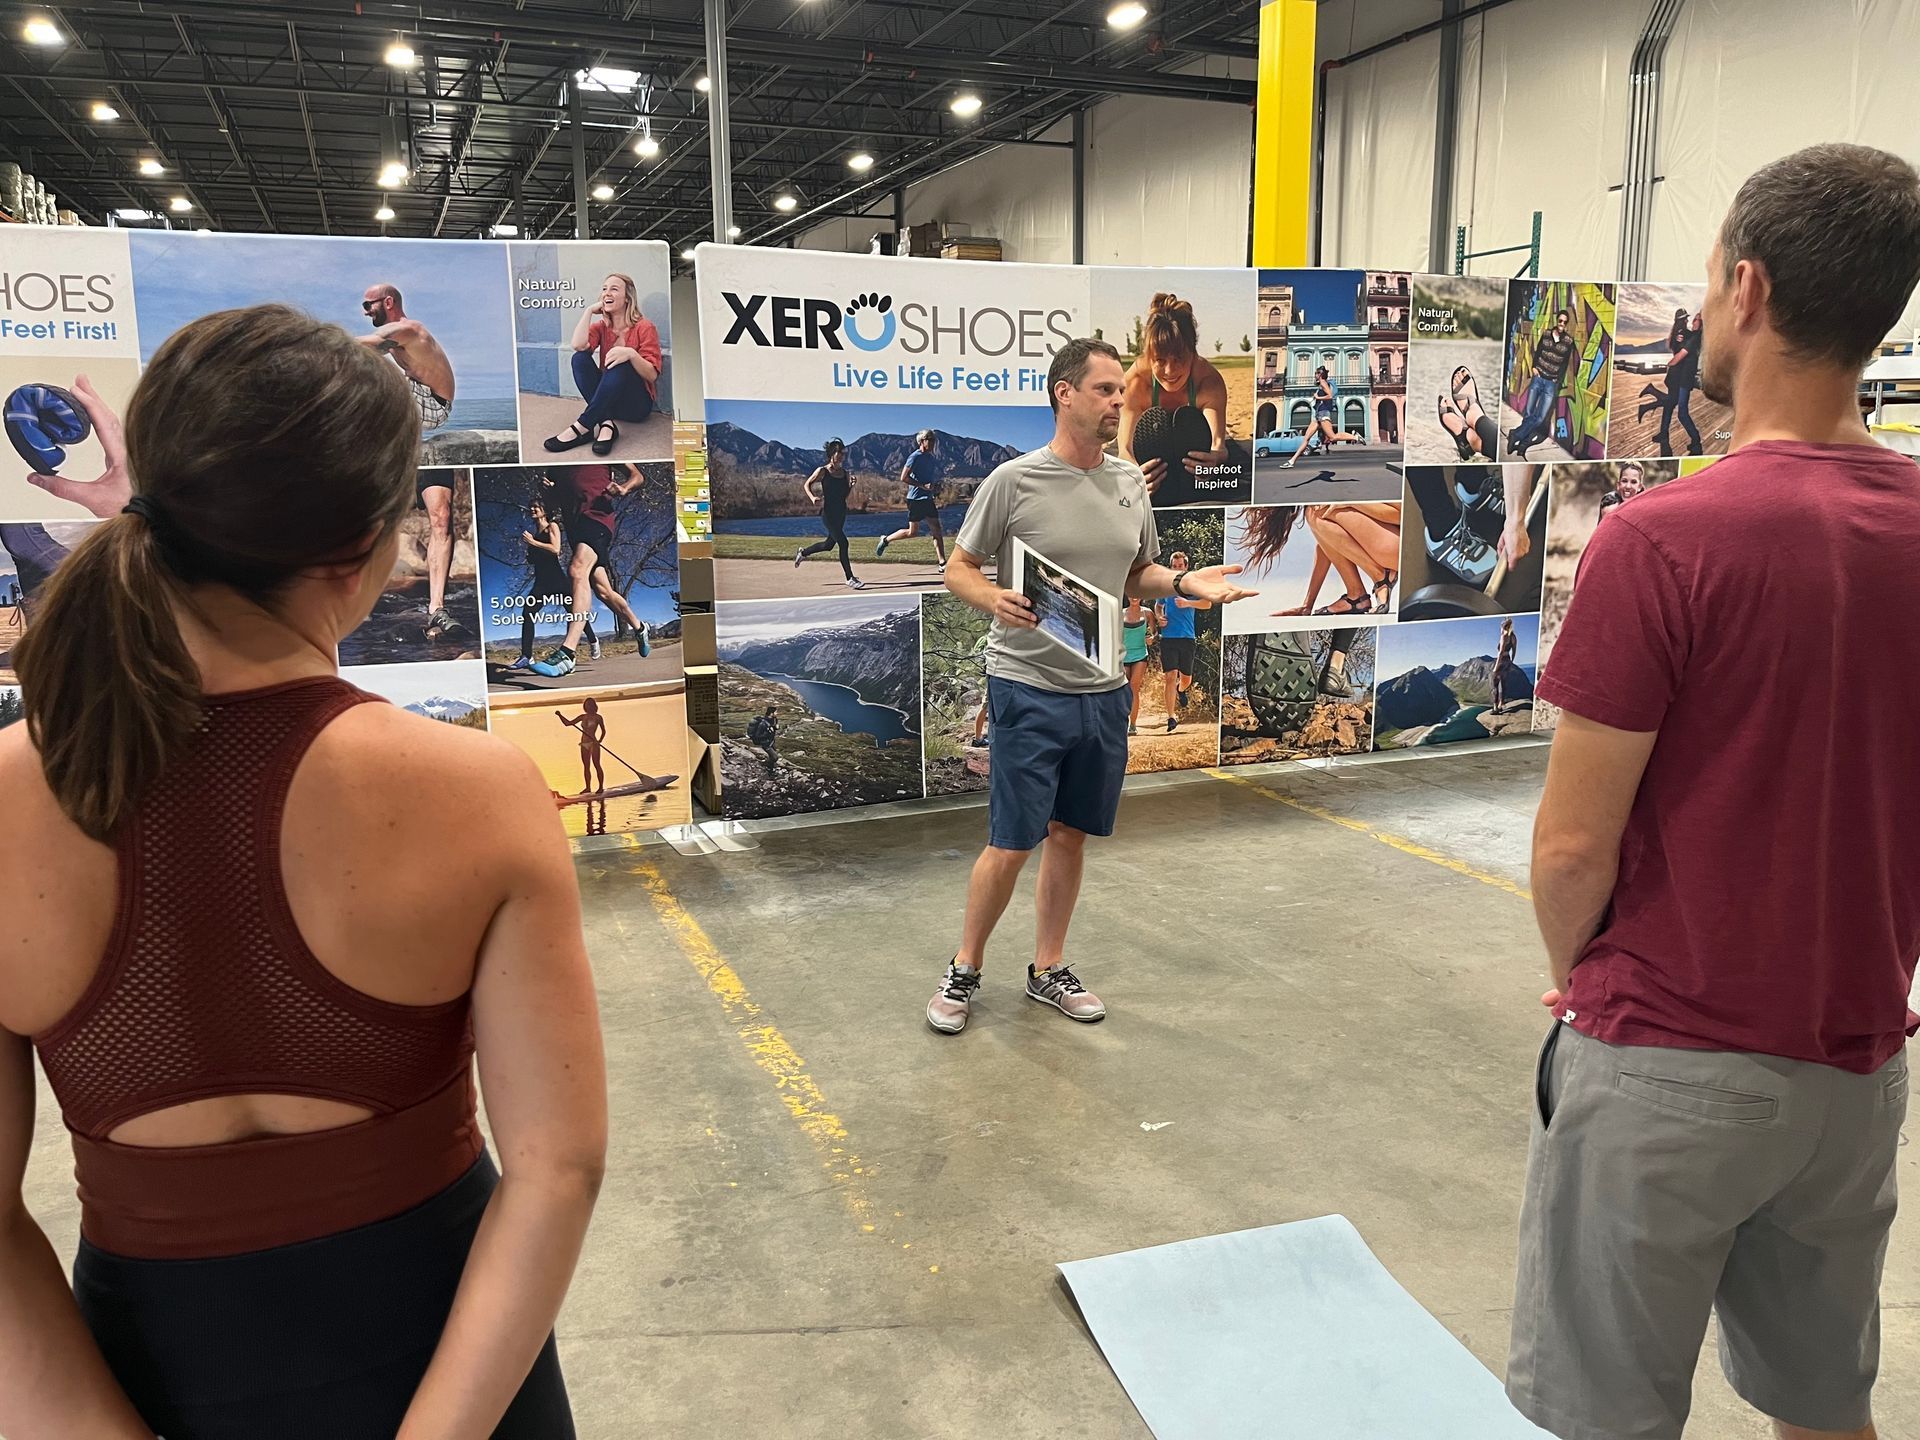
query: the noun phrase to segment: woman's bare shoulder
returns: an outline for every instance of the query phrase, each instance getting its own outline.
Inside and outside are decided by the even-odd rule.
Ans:
[[[317,739],[302,767],[332,785],[348,786],[404,801],[407,806],[462,819],[506,819],[531,809],[551,808],[551,793],[529,755],[508,741],[485,732],[412,714],[392,704],[360,704],[339,717]]]

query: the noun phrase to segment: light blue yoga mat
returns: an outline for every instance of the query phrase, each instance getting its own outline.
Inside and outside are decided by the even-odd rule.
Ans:
[[[1345,1217],[1329,1216],[1063,1264],[1059,1267],[1103,1352],[1157,1440],[1551,1440],[1512,1409],[1498,1380],[1390,1276]]]

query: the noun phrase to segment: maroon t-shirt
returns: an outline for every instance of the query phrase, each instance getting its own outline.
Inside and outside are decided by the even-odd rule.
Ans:
[[[1759,1052],[1871,1073],[1900,1049],[1917,1024],[1908,1007],[1920,937],[1920,466],[1879,447],[1762,442],[1604,513],[1583,560],[1569,610],[1538,688],[1542,698],[1607,727],[1659,734],[1622,839],[1619,875],[1606,921],[1574,970],[1562,1010],[1578,1030],[1608,1043]]]

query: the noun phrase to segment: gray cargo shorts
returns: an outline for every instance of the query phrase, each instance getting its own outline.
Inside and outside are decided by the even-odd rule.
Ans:
[[[1850,1431],[1867,1425],[1880,1348],[1879,1284],[1896,1201],[1895,1158],[1907,1106],[1908,1070],[1904,1051],[1871,1075],[1758,1054],[1607,1045],[1556,1021],[1543,1047],[1538,1069],[1507,1387],[1516,1408],[1562,1440],[1679,1440],[1690,1408],[1693,1375],[1711,1311],[1719,1314],[1721,1364],[1735,1391],[1765,1415],[1811,1430]]]

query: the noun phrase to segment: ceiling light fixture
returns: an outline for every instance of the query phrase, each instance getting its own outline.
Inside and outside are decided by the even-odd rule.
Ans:
[[[156,218],[151,211],[137,207],[121,207],[114,210],[114,215],[121,220],[136,221],[146,221]]]
[[[727,230],[727,235],[729,239],[734,239],[739,237],[742,233],[741,227],[737,225],[730,225]]]
[[[595,185],[591,191],[592,198],[598,201],[607,201],[612,199],[614,195],[614,188],[609,184],[603,182]]]
[[[65,36],[59,27],[51,18],[43,16],[35,16],[29,18],[24,24],[22,33],[25,40],[32,44],[42,46],[57,46],[65,43]]]
[[[701,93],[709,93],[711,89],[711,79],[706,75],[702,74],[694,81],[694,88]]]
[[[384,53],[384,62],[392,67],[403,69],[412,67],[416,60],[416,53],[408,43],[402,39],[398,38],[387,47]]]
[[[637,86],[642,77],[639,71],[603,66],[597,66],[575,73],[575,80],[584,89],[596,89],[610,93],[630,94]]]
[[[169,208],[176,213],[185,213],[192,209],[191,201],[186,196],[173,196],[169,203]]]
[[[374,219],[383,223],[395,220],[395,212],[389,205],[382,205],[375,213]]]
[[[797,197],[789,193],[782,193],[773,200],[773,208],[782,213],[787,213],[796,209],[798,205]]]
[[[871,154],[865,151],[860,151],[848,157],[847,161],[848,167],[856,173],[865,173],[873,167],[875,160]]]
[[[164,173],[164,166],[156,159],[149,157],[141,159],[138,163],[138,172],[144,176],[157,176]]]
[[[978,95],[971,92],[965,92],[955,97],[950,104],[950,110],[957,116],[964,119],[973,117],[981,111],[984,102]]]
[[[691,247],[682,249],[680,253],[680,260],[691,263],[695,260],[695,252]]]
[[[505,222],[499,222],[490,227],[490,234],[497,238],[512,238],[519,236],[519,228],[516,224]]]
[[[93,120],[97,122],[109,122],[119,120],[120,112],[112,105],[103,101],[97,101],[92,105],[90,113]]]
[[[659,141],[648,133],[636,141],[633,148],[636,154],[642,158],[649,159],[656,157],[660,152],[661,147]]]
[[[378,177],[378,184],[384,188],[395,188],[405,183],[410,173],[408,166],[402,161],[394,160],[384,163]]]
[[[1123,30],[1131,29],[1139,25],[1148,15],[1147,7],[1138,0],[1123,0],[1107,13],[1107,22],[1113,28]]]

